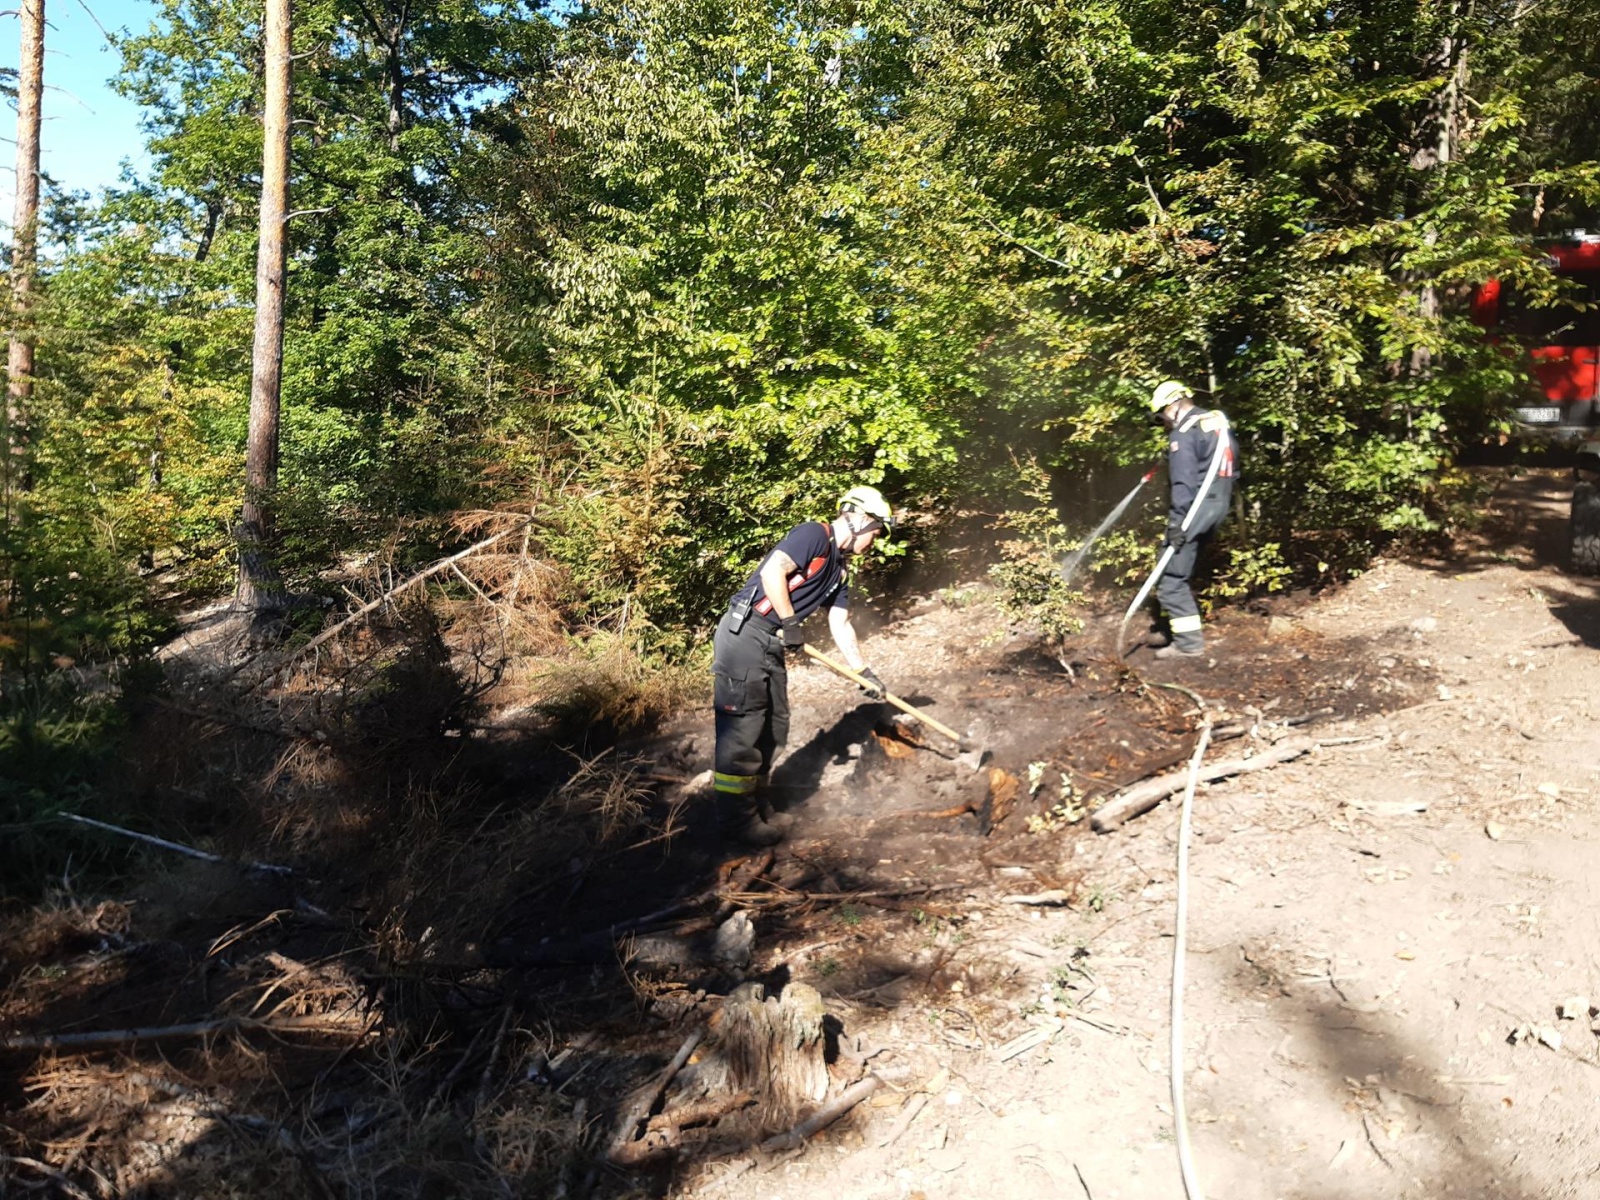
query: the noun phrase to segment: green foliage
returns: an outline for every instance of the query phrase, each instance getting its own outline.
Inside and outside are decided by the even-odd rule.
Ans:
[[[948,586],[938,590],[937,597],[942,605],[948,608],[959,611],[970,607],[978,598],[977,589],[969,587]]]
[[[1084,901],[1085,907],[1089,912],[1100,913],[1119,898],[1118,894],[1113,890],[1109,890],[1096,886],[1090,890]]]
[[[1019,505],[1017,460],[1031,456],[1056,476],[1151,461],[1162,445],[1141,418],[1149,384],[1175,375],[1209,391],[1240,434],[1244,511],[1217,594],[1269,588],[1316,563],[1351,571],[1387,541],[1446,533],[1465,511],[1446,475],[1460,448],[1508,431],[1507,410],[1535,387],[1517,346],[1491,342],[1465,315],[1472,286],[1494,275],[1539,304],[1572,300],[1542,259],[1542,241],[1600,218],[1600,74],[1590,53],[1600,16],[1586,3],[1209,6],[1163,1],[919,6],[833,0],[798,8],[756,0],[603,0],[574,9],[455,0],[425,7],[310,0],[298,6],[279,562],[296,587],[311,587],[340,559],[377,548],[437,553],[443,515],[470,508],[528,508],[569,586],[558,600],[574,629],[609,631],[646,656],[686,656],[743,572],[797,519],[827,513],[847,485],[872,482],[919,514],[911,547],[956,509],[1008,512],[998,578],[1012,611],[1070,637],[1076,601],[1052,573],[1066,538],[1041,491]],[[150,28],[124,40],[121,88],[144,106],[152,168],[101,198],[61,197],[48,214],[30,459],[33,488],[0,550],[22,589],[7,618],[45,654],[124,654],[154,634],[147,584],[183,596],[227,582],[245,428],[260,147],[260,8],[240,0],[163,0]],[[1150,542],[1131,527],[1097,545],[1096,564],[1127,580],[1147,570]]]
[[[124,723],[124,710],[117,697],[130,672],[103,668],[90,676],[71,667],[51,667],[12,678],[0,698],[0,897],[25,895],[40,887],[46,878],[56,876],[76,851],[80,869],[90,850],[50,820],[58,811],[77,811],[93,804],[106,771],[114,766]]]
[[[990,568],[990,575],[998,586],[1001,608],[1009,617],[1036,625],[1051,643],[1058,645],[1082,630],[1083,622],[1078,612],[1085,598],[1066,584],[1061,575],[1062,560],[1074,546],[1056,508],[1048,504],[1048,480],[1036,463],[1018,464],[1020,491],[1035,502],[1031,508],[1003,513],[996,526],[1013,534],[999,542],[1000,561]]]
[[[528,144],[554,129],[561,203],[540,209],[531,193],[549,186],[542,170],[503,199],[508,242],[528,248],[509,283],[550,298],[539,319],[552,371],[568,391],[553,417],[569,434],[581,484],[562,512],[561,553],[594,588],[591,607],[603,611],[627,596],[660,621],[705,623],[753,557],[805,515],[830,515],[839,494],[856,482],[886,485],[892,492],[931,486],[951,469],[960,426],[945,392],[962,386],[957,364],[931,357],[929,316],[883,268],[889,245],[881,207],[867,188],[868,141],[888,117],[879,85],[896,71],[895,17],[888,6],[822,5],[792,14],[749,2],[726,8],[664,3],[594,7],[570,30],[567,62],[521,118]]]
[[[1092,560],[1097,571],[1108,575],[1119,586],[1137,585],[1143,581],[1155,565],[1164,526],[1155,527],[1146,522],[1147,528],[1132,527],[1110,530],[1097,541],[1092,552]]]
[[[1282,590],[1292,579],[1295,570],[1285,563],[1279,543],[1267,542],[1227,548],[1228,565],[1215,573],[1206,593],[1210,598],[1234,598],[1264,592],[1269,593]]]

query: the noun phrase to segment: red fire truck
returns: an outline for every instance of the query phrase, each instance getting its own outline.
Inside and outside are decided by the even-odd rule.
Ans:
[[[1600,574],[1600,237],[1579,232],[1548,248],[1548,263],[1556,273],[1571,279],[1577,287],[1570,297],[1585,307],[1537,307],[1520,303],[1517,295],[1493,279],[1480,286],[1473,300],[1473,319],[1488,329],[1515,337],[1528,346],[1540,392],[1513,410],[1525,432],[1542,440],[1571,444],[1576,449],[1576,476],[1570,522],[1572,567],[1587,574]]]

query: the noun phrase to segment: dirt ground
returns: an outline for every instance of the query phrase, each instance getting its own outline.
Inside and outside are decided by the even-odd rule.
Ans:
[[[1600,928],[1592,907],[1600,738],[1592,729],[1600,617],[1595,585],[1560,570],[1566,489],[1558,475],[1503,480],[1485,533],[1447,561],[1379,563],[1348,587],[1270,619],[1231,613],[1214,636],[1214,663],[1169,672],[1210,699],[1269,701],[1293,655],[1335,669],[1295,697],[1302,704],[1360,690],[1367,696],[1314,728],[1329,745],[1294,763],[1201,788],[1195,805],[1185,1077],[1195,1159],[1206,1194],[1244,1200],[1416,1197],[1550,1198],[1600,1195],[1600,1136],[1593,1099],[1600,1064],[1588,1006],[1600,997]],[[947,919],[964,933],[942,996],[886,1013],[852,1010],[846,1025],[866,1027],[912,1091],[933,1081],[937,1094],[893,1146],[876,1145],[895,1108],[753,1184],[761,1197],[1074,1196],[1122,1200],[1181,1195],[1170,1117],[1167,1038],[1177,812],[1168,804],[1117,833],[1056,838],[1059,859],[1082,873],[1074,909],[1000,904],[995,885],[973,889]],[[1052,1040],[1002,1064],[994,1050],[1020,1029],[1053,1017],[1063,1023]],[[730,1171],[712,1168],[681,1195],[718,1196]],[[872,647],[886,678],[900,677],[899,660]],[[909,661],[915,621],[894,635]],[[1133,664],[1153,680],[1164,671],[1134,655]]]
[[[503,1026],[523,1035],[515,1087],[544,1078],[532,1061],[593,1046],[584,1022],[652,1047],[656,1066],[738,978],[815,985],[850,1044],[886,1086],[800,1152],[774,1157],[732,1149],[690,1157],[637,1186],[684,1199],[750,1195],[764,1200],[1062,1196],[1125,1200],[1181,1195],[1166,1061],[1178,815],[1172,803],[1099,836],[1082,814],[1122,785],[1186,761],[1199,717],[1172,681],[1199,693],[1218,722],[1252,730],[1209,755],[1236,758],[1291,730],[1319,741],[1305,758],[1201,787],[1194,810],[1184,1071],[1194,1157],[1205,1194],[1235,1200],[1437,1197],[1519,1200],[1600,1195],[1599,1051],[1590,1004],[1600,1004],[1600,925],[1590,909],[1600,763],[1590,698],[1600,687],[1600,600],[1594,583],[1561,570],[1567,480],[1537,472],[1499,476],[1486,527],[1437,560],[1382,561],[1346,587],[1225,613],[1212,628],[1209,659],[1163,665],[1137,649],[1125,669],[1113,658],[1114,617],[1090,626],[1063,665],[1002,623],[980,589],[950,589],[869,634],[863,647],[877,672],[990,752],[981,769],[894,738],[887,711],[817,667],[794,673],[792,749],[773,779],[797,826],[748,900],[755,933],[753,961],[731,978],[639,962],[623,973],[585,956],[585,933],[650,911],[700,885],[724,854],[700,811],[677,847],[614,861],[609,880],[577,881],[559,904],[543,887],[496,919],[489,943],[448,949],[507,969]],[[683,779],[709,768],[710,734],[697,713],[632,750]],[[0,1029],[49,1027],[51,972],[5,994]],[[6,1059],[5,1119],[26,1127],[40,1064]],[[601,1066],[571,1090],[600,1113],[613,1078]],[[185,913],[197,941],[225,922],[219,913]],[[796,906],[779,901],[800,892],[856,899]],[[237,911],[274,908],[284,900],[252,892]]]

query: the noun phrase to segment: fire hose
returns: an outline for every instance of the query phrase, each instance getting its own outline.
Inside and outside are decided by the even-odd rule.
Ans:
[[[1175,925],[1170,1010],[1170,1083],[1174,1133],[1184,1191],[1188,1200],[1205,1200],[1195,1173],[1190,1142],[1184,1090],[1184,1039],[1183,1000],[1187,935],[1188,895],[1188,854],[1192,823],[1192,808],[1202,760],[1211,738],[1212,721],[1205,713],[1204,700],[1190,689],[1175,684],[1161,683],[1156,685],[1185,693],[1195,702],[1202,716],[1199,738],[1189,764],[1189,772],[1181,806],[1177,845]]]

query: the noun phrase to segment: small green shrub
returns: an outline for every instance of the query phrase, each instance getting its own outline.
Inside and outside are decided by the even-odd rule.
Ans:
[[[1032,507],[1002,513],[995,527],[1013,533],[999,544],[1001,561],[990,568],[990,575],[998,587],[1000,607],[1010,619],[1036,625],[1052,644],[1059,645],[1084,628],[1079,612],[1086,597],[1068,586],[1060,574],[1061,561],[1074,547],[1057,509],[1049,504],[1048,478],[1036,462],[1017,463],[1023,495],[1035,501]]]
[[[978,599],[978,589],[971,587],[963,587],[949,586],[941,589],[937,592],[937,598],[945,607],[958,611],[968,608]]]
[[[1216,573],[1207,593],[1210,598],[1234,598],[1262,592],[1278,592],[1288,585],[1294,574],[1293,568],[1284,562],[1279,542],[1267,542],[1263,544],[1229,548],[1227,552],[1229,559],[1228,565]]]
[[[1097,572],[1109,573],[1118,586],[1137,586],[1153,568],[1159,553],[1161,529],[1142,530],[1135,528],[1111,530],[1097,541],[1092,552],[1092,561]]]

